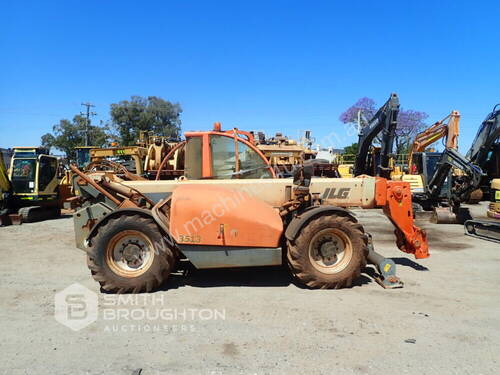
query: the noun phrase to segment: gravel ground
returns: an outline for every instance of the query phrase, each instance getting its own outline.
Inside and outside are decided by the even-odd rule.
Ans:
[[[404,289],[384,290],[366,274],[354,288],[340,290],[306,290],[293,285],[285,269],[275,268],[191,272],[187,275],[174,275],[162,290],[133,300],[100,293],[98,285],[91,278],[86,266],[84,253],[74,247],[72,221],[69,217],[40,223],[0,228],[0,307],[1,351],[0,374],[134,374],[184,374],[279,374],[283,373],[364,374],[398,373],[419,374],[498,374],[500,343],[500,245],[464,236],[461,225],[435,225],[418,221],[428,232],[432,256],[427,259],[415,261],[395,248],[391,226],[379,210],[357,212],[360,220],[373,235],[376,249],[397,262],[399,275],[405,283]],[[79,331],[73,331],[54,319],[54,294],[77,282],[98,294],[99,310],[97,320]],[[484,205],[474,207],[475,213],[485,209]],[[154,319],[159,311],[162,319]]]

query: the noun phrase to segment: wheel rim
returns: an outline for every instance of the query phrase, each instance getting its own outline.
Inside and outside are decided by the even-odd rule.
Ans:
[[[353,253],[353,247],[350,238],[341,230],[334,228],[328,228],[322,230],[315,234],[310,243],[309,248],[309,259],[314,268],[323,273],[328,274],[338,273],[345,269],[352,259]]]
[[[127,230],[115,234],[109,242],[106,248],[106,263],[113,272],[121,276],[130,278],[140,276],[148,270],[154,259],[154,248],[152,243],[147,236],[141,232],[133,230]]]

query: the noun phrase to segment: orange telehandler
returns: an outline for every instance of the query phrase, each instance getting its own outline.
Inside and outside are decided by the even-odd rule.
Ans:
[[[217,128],[211,131],[185,133],[185,175],[178,180],[122,181],[112,174],[96,173],[85,174],[73,165],[72,169],[77,175],[75,188],[79,193],[84,206],[73,215],[77,247],[87,252],[87,263],[93,277],[106,291],[118,293],[150,291],[158,287],[175,268],[179,259],[188,259],[197,269],[234,267],[265,266],[287,264],[292,274],[298,281],[311,288],[340,288],[352,286],[367,262],[376,265],[381,277],[376,280],[384,287],[402,286],[395,274],[395,263],[374,252],[370,236],[348,208],[381,208],[395,228],[396,244],[401,250],[421,259],[429,256],[426,233],[414,225],[410,187],[406,182],[390,181],[380,177],[340,178],[313,178],[314,162],[298,167],[292,178],[277,178],[269,162],[252,141],[251,134],[237,130],[223,131]]]

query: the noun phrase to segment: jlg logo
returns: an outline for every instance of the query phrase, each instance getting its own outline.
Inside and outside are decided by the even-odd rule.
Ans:
[[[341,189],[333,188],[326,188],[323,194],[322,199],[344,199],[348,198],[351,188],[339,188]]]

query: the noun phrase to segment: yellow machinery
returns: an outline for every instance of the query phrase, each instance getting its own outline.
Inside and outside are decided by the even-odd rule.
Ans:
[[[259,132],[255,141],[256,146],[264,155],[275,168],[278,173],[283,176],[291,176],[294,166],[301,165],[304,161],[314,159],[316,154],[316,152],[306,147],[287,137],[282,135],[282,133],[277,133],[274,137],[266,139],[264,133]]]
[[[92,166],[97,167],[102,161],[109,161],[118,163],[125,167],[129,171],[138,175],[144,175],[144,168],[143,168],[147,153],[147,149],[139,146],[124,146],[122,147],[98,148],[92,148],[90,151],[90,161]]]
[[[137,145],[146,149],[147,149],[144,161],[144,172],[148,177],[152,178],[156,176],[156,173],[160,168],[161,163],[165,157],[180,141],[169,137],[154,135],[153,132],[147,131],[141,131]],[[183,170],[183,153],[180,149],[178,153],[177,151],[168,162],[167,169],[172,170]]]
[[[158,171],[163,160],[168,153],[176,147],[179,142],[168,142],[161,137],[155,137],[152,143],[148,145],[147,152],[144,163],[144,170],[148,176],[156,176],[155,171]],[[168,170],[179,170],[183,169],[183,150],[179,150],[174,153],[168,162]]]
[[[6,207],[9,213],[9,221],[13,223],[28,222],[37,221],[59,216],[60,214],[61,198],[59,187],[59,162],[57,157],[48,154],[48,150],[38,147],[14,147],[8,177],[10,181],[10,193],[6,203]]]
[[[415,174],[416,172],[413,158],[415,153],[425,151],[427,147],[428,147],[445,136],[446,141],[445,148],[457,150],[458,146],[459,129],[460,115],[459,111],[453,110],[449,115],[434,124],[424,131],[418,134],[415,138],[409,153],[408,162],[408,167],[409,173]]]
[[[356,155],[352,154],[339,154],[337,155],[336,155],[335,159],[338,165],[338,170],[342,178],[349,178],[353,177],[353,172],[354,162],[356,158]]]
[[[458,150],[458,142],[460,115],[459,111],[453,110],[448,116],[436,122],[431,126],[422,132],[416,135],[409,152],[407,162],[408,168],[406,173],[398,168],[391,175],[392,180],[400,180],[409,182],[413,193],[419,194],[424,193],[424,184],[422,175],[417,172],[417,167],[415,163],[415,156],[420,153],[424,152],[430,145],[443,138],[447,139],[445,145],[447,149]],[[432,164],[433,158],[428,158]],[[439,153],[434,156],[439,157]]]
[[[487,213],[488,217],[496,219],[500,219],[500,179],[493,179],[491,185],[491,203],[489,204],[489,208]]]
[[[407,163],[408,167],[407,172],[397,170],[391,176],[393,180],[402,180],[410,183],[412,192],[419,193],[424,193],[424,186],[422,176],[417,171],[415,163],[415,155],[425,151],[431,145],[445,136],[446,141],[445,148],[456,150],[458,149],[458,143],[460,114],[457,110],[453,110],[450,114],[441,120],[436,122],[431,126],[422,132],[416,135],[408,155]]]
[[[10,191],[11,186],[8,177],[7,169],[6,169],[3,157],[0,152],[0,216],[2,216],[6,214],[6,209],[7,195]]]

